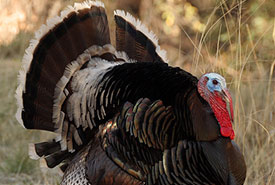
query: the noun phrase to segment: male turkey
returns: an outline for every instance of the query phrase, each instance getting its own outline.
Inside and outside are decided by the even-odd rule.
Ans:
[[[237,185],[245,183],[246,167],[243,156],[234,141],[234,132],[232,128],[233,116],[232,100],[223,77],[214,73],[205,74],[199,80],[184,70],[167,65],[167,60],[164,51],[160,49],[155,35],[129,14],[119,10],[115,11],[116,35],[116,49],[111,45],[107,18],[103,3],[96,1],[88,1],[83,3],[70,6],[57,17],[51,19],[36,32],[35,39],[30,41],[30,45],[23,58],[23,66],[19,76],[20,83],[17,90],[18,108],[17,119],[25,128],[51,131],[56,133],[57,137],[51,141],[30,145],[30,157],[44,159],[50,168],[59,165],[64,172],[61,184],[193,184]]]

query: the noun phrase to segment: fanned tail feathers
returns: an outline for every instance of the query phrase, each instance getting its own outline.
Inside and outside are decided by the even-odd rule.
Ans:
[[[35,39],[31,40],[30,45],[26,50],[26,52],[23,58],[23,67],[19,74],[19,79],[20,83],[16,91],[18,103],[17,120],[27,128],[34,129],[40,129],[52,131],[55,129],[51,119],[52,106],[54,90],[57,82],[60,80],[67,65],[74,60],[88,48],[93,45],[97,45],[102,46],[110,43],[108,24],[103,3],[96,1],[87,1],[83,3],[76,3],[74,7],[70,6],[65,10],[61,12],[60,16],[48,20],[46,25],[41,26],[41,27],[35,35]]]
[[[19,73],[19,83],[16,93],[18,108],[16,115],[18,122],[28,129],[35,129],[51,131],[57,133],[58,137],[51,141],[34,144],[29,144],[29,154],[34,160],[43,157],[46,161],[48,167],[53,167],[75,155],[75,153],[83,148],[95,134],[93,128],[98,126],[85,112],[89,112],[83,105],[85,98],[75,98],[78,94],[73,92],[85,90],[81,87],[86,87],[88,82],[91,87],[91,81],[102,75],[98,75],[101,71],[124,62],[168,62],[164,51],[160,49],[156,36],[145,27],[140,21],[135,19],[129,14],[119,10],[115,11],[116,31],[116,49],[111,45],[110,40],[108,22],[103,3],[99,1],[86,1],[82,3],[76,3],[72,6],[67,7],[61,14],[47,21],[46,25],[42,25],[40,29],[35,33],[35,38],[30,41],[30,45],[26,50],[22,62],[22,68]],[[62,170],[66,169],[65,163]],[[86,68],[90,70],[85,73]]]

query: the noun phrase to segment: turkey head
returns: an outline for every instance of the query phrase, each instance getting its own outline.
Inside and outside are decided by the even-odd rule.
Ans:
[[[207,73],[201,77],[198,83],[198,91],[202,98],[208,102],[212,109],[220,125],[220,131],[221,135],[225,137],[229,137],[233,140],[235,135],[232,127],[233,117],[233,107],[231,95],[226,87],[226,83],[224,78],[220,75],[215,73]]]

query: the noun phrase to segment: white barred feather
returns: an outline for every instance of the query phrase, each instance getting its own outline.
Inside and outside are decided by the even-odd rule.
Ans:
[[[58,82],[56,86],[54,96],[53,115],[53,119],[54,123],[58,123],[59,122],[61,107],[62,103],[63,105],[64,100],[62,97],[62,95],[66,85],[75,73],[77,71],[89,60],[90,60],[91,56],[96,55],[101,55],[106,52],[115,53],[115,49],[112,45],[108,44],[102,47],[100,46],[95,45],[85,50],[83,54],[79,55],[77,59],[66,66],[63,76],[61,78]]]
[[[115,62],[107,61],[103,59],[99,58],[92,58],[92,56],[98,55],[102,55],[105,53],[110,53],[114,54],[118,58],[120,58],[130,63],[135,62],[135,61],[130,59],[125,52],[117,52],[111,44],[107,44],[101,47],[96,45],[90,47],[83,52],[83,54],[79,55],[78,58],[67,65],[63,74],[56,86],[54,94],[53,117],[53,121],[56,125],[56,130],[55,132],[61,136],[63,131],[64,117],[61,110],[62,105],[65,100],[64,97],[68,95],[67,89],[65,87],[70,80],[73,93],[68,100],[67,109],[67,114],[70,121],[74,120],[77,129],[81,124],[85,130],[88,127],[93,128],[92,120],[90,118],[89,111],[85,108],[89,107],[89,101],[92,101],[90,96],[91,88],[95,86],[102,78],[105,73],[113,66],[121,64],[120,62]],[[60,143],[62,150],[67,149],[67,142],[62,138]],[[89,62],[87,68],[80,70],[81,68],[88,60]],[[84,93],[87,96],[83,96]]]

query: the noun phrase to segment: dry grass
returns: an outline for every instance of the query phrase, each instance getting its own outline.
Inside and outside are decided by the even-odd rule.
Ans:
[[[238,9],[239,13],[234,25],[232,27],[232,20],[225,19],[224,15],[230,14],[230,10],[223,10],[223,14],[219,19],[213,16],[216,10],[222,8],[218,5],[206,21],[207,22],[205,31],[196,37],[190,37],[195,48],[194,53],[189,56],[193,61],[189,71],[198,76],[198,77],[205,72],[215,71],[220,73],[226,77],[228,85],[234,99],[234,124],[236,135],[235,141],[238,143],[245,156],[248,170],[245,185],[271,185],[275,184],[275,96],[275,78],[274,69],[275,63],[274,44],[272,38],[272,32],[274,28],[273,21],[269,21],[270,24],[260,33],[255,36],[255,31],[251,25],[246,23],[242,16],[242,2],[241,0]],[[16,106],[14,97],[14,93],[16,86],[16,77],[20,64],[19,59],[1,59],[0,55],[0,133],[0,184],[58,184],[60,177],[56,169],[48,171],[39,167],[39,161],[35,161],[28,159],[27,152],[28,143],[43,140],[43,138],[50,137],[47,133],[35,131],[26,131],[17,123],[14,117]],[[226,24],[227,41],[222,42],[222,34],[214,35],[217,41],[215,52],[212,51],[213,42],[209,38],[213,36],[214,30],[221,30],[221,24]],[[187,64],[171,61],[173,65],[178,65],[185,69]],[[168,53],[178,53],[180,48],[168,50]],[[261,6],[266,2],[263,1],[256,10],[261,12]],[[224,49],[224,45],[228,46],[227,50]],[[109,1],[105,1],[107,8]],[[181,35],[182,38],[187,35]],[[22,41],[23,45],[26,43]]]

